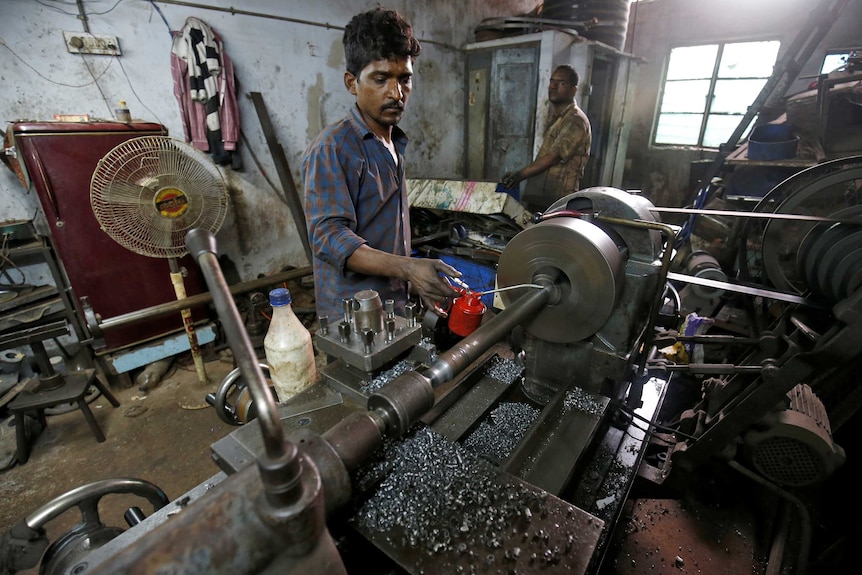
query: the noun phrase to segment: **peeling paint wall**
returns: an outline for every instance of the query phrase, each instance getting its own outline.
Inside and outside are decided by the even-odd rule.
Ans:
[[[307,22],[303,23],[155,2],[140,0],[91,0],[85,2],[90,33],[117,36],[123,53],[120,57],[70,54],[66,49],[62,31],[83,32],[74,2],[36,2],[32,0],[1,0],[0,5],[0,116],[4,121],[51,120],[54,114],[88,114],[93,118],[111,118],[118,100],[126,100],[134,118],[163,123],[173,137],[184,137],[170,74],[170,30],[181,30],[187,17],[201,18],[220,34],[236,69],[243,132],[248,142],[240,144],[244,170],[221,169],[233,204],[218,237],[220,250],[231,260],[244,280],[307,264],[300,239],[291,212],[269,181],[282,188],[252,102],[246,95],[250,92],[261,92],[300,194],[302,189],[300,167],[304,149],[324,126],[343,117],[354,101],[343,85],[344,62],[341,30],[354,14],[378,5],[373,1],[326,0],[311,3],[298,0],[218,0],[198,3]],[[538,0],[479,1],[433,0],[419,3],[402,0],[385,3],[407,17],[424,46],[418,62],[415,88],[402,125],[411,138],[407,169],[410,178],[459,178],[463,171],[463,46],[473,41],[473,30],[484,18],[525,14],[537,6]],[[0,166],[0,220],[33,218],[39,211],[36,192],[25,190],[11,171]],[[257,168],[256,157],[267,177]]]
[[[692,161],[714,159],[715,152],[686,148],[655,147],[650,145],[652,127],[659,99],[665,61],[672,47],[723,41],[740,41],[778,38],[782,43],[780,59],[810,16],[823,3],[819,0],[642,0],[631,5],[626,51],[646,59],[638,73],[638,88],[634,106],[624,187],[643,190],[644,195],[658,205],[681,206],[693,200],[695,188],[690,185]],[[851,0],[838,21],[834,23],[828,35],[801,70],[798,78],[787,91],[792,94],[806,89],[813,76],[818,74],[822,60],[828,48],[845,48],[862,45],[862,36],[858,24],[862,19],[862,2]]]

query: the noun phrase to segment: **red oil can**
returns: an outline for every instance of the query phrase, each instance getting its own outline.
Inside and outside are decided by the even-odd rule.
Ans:
[[[481,294],[461,289],[457,290],[463,294],[453,301],[449,315],[448,327],[451,332],[462,337],[467,336],[478,328],[481,322],[485,310],[485,306],[481,300]]]

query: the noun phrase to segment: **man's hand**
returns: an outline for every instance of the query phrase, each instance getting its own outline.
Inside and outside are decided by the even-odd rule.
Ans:
[[[448,307],[448,299],[458,293],[441,274],[451,277],[461,277],[462,273],[439,259],[409,258],[404,270],[412,290],[419,295],[425,305],[429,309],[434,309],[436,304],[445,311]]]
[[[520,172],[507,172],[501,179],[501,183],[508,189],[512,189],[524,178],[520,176]]]

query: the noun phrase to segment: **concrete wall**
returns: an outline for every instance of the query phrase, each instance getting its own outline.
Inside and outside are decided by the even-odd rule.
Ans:
[[[301,0],[217,0],[199,3],[303,21],[295,22],[157,2],[142,0],[89,0],[85,2],[90,33],[118,36],[123,55],[119,57],[70,54],[66,49],[62,31],[83,32],[74,2],[36,2],[32,0],[1,0],[0,5],[0,116],[4,121],[52,119],[54,114],[88,114],[93,118],[111,118],[118,99],[126,100],[134,118],[163,123],[174,137],[183,138],[170,72],[171,30],[180,30],[190,15],[204,20],[222,36],[226,50],[234,63],[239,84],[242,129],[268,176],[279,186],[277,174],[248,93],[261,92],[298,186],[301,190],[300,163],[305,148],[324,126],[342,117],[354,102],[343,86],[344,61],[341,40],[343,27],[355,13],[377,6],[377,1],[331,0],[308,2]],[[538,0],[467,1],[454,0],[392,1],[385,4],[406,16],[423,42],[414,92],[402,126],[412,138],[407,169],[410,177],[459,178],[464,171],[463,122],[463,46],[473,41],[473,30],[483,18],[527,13],[536,6]],[[233,203],[219,237],[219,248],[236,264],[242,280],[307,263],[291,213],[258,171],[246,145],[241,145],[244,171],[222,169]],[[25,190],[11,171],[2,166],[0,170],[0,220],[32,218],[39,211],[35,192]],[[45,281],[45,274],[36,270],[35,282]]]
[[[689,184],[691,161],[714,158],[714,153],[682,148],[650,147],[651,131],[658,103],[665,62],[671,47],[720,41],[740,41],[764,39],[779,39],[782,43],[780,58],[813,12],[822,2],[817,0],[643,0],[631,5],[626,51],[644,58],[647,62],[639,69],[637,97],[634,102],[633,120],[628,149],[629,166],[625,175],[625,187],[643,190],[645,196],[658,205],[680,206],[692,201],[694,190]],[[799,77],[817,75],[827,48],[844,48],[862,45],[862,33],[859,28],[862,17],[862,2],[851,0],[838,21],[834,23],[828,35],[801,70]],[[805,89],[812,79],[797,79],[787,92],[794,93]]]

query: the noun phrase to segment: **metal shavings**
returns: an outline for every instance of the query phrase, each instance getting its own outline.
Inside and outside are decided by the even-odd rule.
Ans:
[[[579,388],[575,387],[568,391],[564,399],[564,407],[568,410],[578,410],[593,415],[601,415],[604,411],[604,407],[602,403],[598,401],[590,394]]]
[[[365,532],[383,534],[393,545],[418,549],[430,557],[449,554],[483,563],[496,550],[502,550],[507,533],[523,522],[525,510],[538,513],[545,504],[545,497],[519,484],[502,484],[494,479],[494,471],[488,464],[460,446],[450,442],[428,428],[422,428],[400,443],[390,444],[385,458],[392,470],[379,484],[374,493],[359,509],[352,520]]]
[[[498,465],[505,461],[524,436],[526,432],[539,416],[541,410],[524,403],[501,403],[491,412],[490,417],[482,421],[479,425],[463,442],[464,447],[480,456],[485,458]]]
[[[399,376],[408,371],[414,369],[417,365],[414,360],[406,359],[399,362],[389,369],[381,373],[369,382],[364,384],[360,388],[360,392],[364,394],[369,395],[379,390],[390,383]]]
[[[503,358],[499,356],[495,356],[490,362],[486,371],[486,375],[503,383],[509,384],[516,380],[523,373],[523,367],[518,365],[513,359]]]

